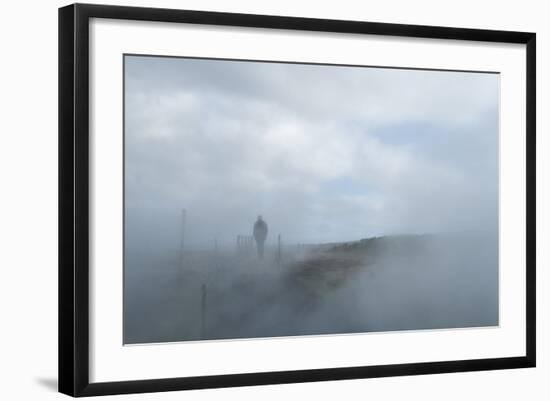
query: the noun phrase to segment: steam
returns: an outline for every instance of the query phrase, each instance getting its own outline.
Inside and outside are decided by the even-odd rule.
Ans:
[[[125,56],[125,232],[124,329],[126,343],[300,335],[498,325],[498,74],[305,65]],[[265,260],[258,260],[254,249],[238,250],[237,237],[251,236],[254,220],[261,213],[269,226]],[[186,211],[185,224],[180,216]]]
[[[152,261],[140,271],[129,270],[126,279],[126,343],[212,339],[243,338],[346,333],[381,331],[491,326],[498,324],[498,253],[495,235],[471,232],[460,234],[382,237],[341,245],[315,246],[306,251],[287,247],[282,254],[283,262],[276,261],[277,249],[267,249],[266,260],[258,261],[253,254],[245,256],[230,253],[191,255],[182,269],[174,268],[175,260],[162,265]],[[206,289],[206,304],[202,304],[202,284]]]

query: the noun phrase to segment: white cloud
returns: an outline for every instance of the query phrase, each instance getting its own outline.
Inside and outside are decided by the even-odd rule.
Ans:
[[[126,61],[126,201],[137,230],[148,230],[140,214],[158,215],[156,230],[173,231],[180,207],[189,209],[191,236],[197,246],[215,236],[227,241],[249,228],[257,213],[262,213],[275,231],[295,240],[333,241],[394,232],[418,232],[491,228],[496,223],[498,128],[498,76],[485,74],[313,66],[178,59],[129,57]]]

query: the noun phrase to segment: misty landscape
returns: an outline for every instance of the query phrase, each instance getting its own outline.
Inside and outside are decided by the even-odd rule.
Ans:
[[[499,324],[498,219],[498,152],[499,74],[235,61],[126,55],[125,66],[124,344],[165,342],[495,326]]]

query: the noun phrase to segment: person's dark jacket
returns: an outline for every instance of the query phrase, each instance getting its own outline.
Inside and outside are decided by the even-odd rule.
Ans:
[[[265,241],[268,233],[268,228],[266,223],[262,220],[257,220],[254,225],[253,232],[254,237],[256,241],[263,242]]]

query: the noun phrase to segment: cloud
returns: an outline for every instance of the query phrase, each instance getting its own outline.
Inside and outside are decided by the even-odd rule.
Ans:
[[[214,238],[229,245],[237,234],[248,234],[256,215],[264,214],[272,233],[281,233],[286,240],[299,242],[348,240],[397,232],[426,232],[495,229],[498,217],[498,74],[323,66],[127,56],[125,60],[126,87],[125,100],[126,214],[131,233],[129,244],[177,244],[179,210],[187,208],[190,246],[202,247]]]

